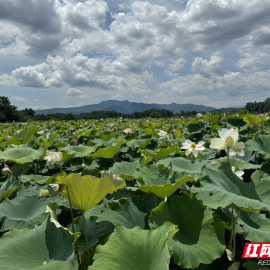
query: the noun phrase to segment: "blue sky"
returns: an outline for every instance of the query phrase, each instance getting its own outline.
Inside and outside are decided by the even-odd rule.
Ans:
[[[28,107],[35,109],[78,106],[98,103],[104,100],[114,99],[150,103],[186,103],[201,104],[218,108],[243,105],[252,101],[263,101],[270,96],[270,0],[160,0],[138,1],[116,0],[111,1],[97,0],[0,0],[0,95],[9,97],[13,104],[20,109]]]

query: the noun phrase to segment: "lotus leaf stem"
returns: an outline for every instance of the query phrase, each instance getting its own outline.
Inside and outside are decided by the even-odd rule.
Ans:
[[[236,218],[234,218],[234,206],[232,202],[232,210],[231,227],[231,232],[229,246],[231,248],[232,252],[232,260],[233,262],[235,258],[236,248],[236,242],[235,235],[236,237],[235,228],[236,224],[241,212],[241,210],[238,211]]]
[[[72,233],[75,233],[74,224],[74,218],[71,202],[69,190],[67,185],[63,185],[66,187],[68,198],[70,210],[72,223]],[[77,259],[79,266],[81,265],[80,262],[80,260],[78,252],[78,247],[76,241],[74,244],[75,248],[75,252],[77,257]]]
[[[85,239],[86,243],[87,253],[88,265],[92,264],[90,262],[90,251],[88,239],[87,232],[87,226],[84,214],[84,212],[82,212],[83,225],[84,229]]]

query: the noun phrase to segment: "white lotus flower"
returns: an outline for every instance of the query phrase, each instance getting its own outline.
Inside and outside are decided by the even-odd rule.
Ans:
[[[203,145],[205,142],[201,141],[197,144],[189,140],[186,140],[182,145],[181,149],[185,149],[186,150],[185,155],[188,156],[191,152],[196,158],[198,155],[198,153],[206,149],[205,148]]]
[[[168,138],[168,136],[167,132],[166,132],[162,130],[160,130],[158,134],[160,137],[161,138]]]
[[[236,167],[232,166],[232,170],[235,175],[236,175],[241,179],[243,179],[242,176],[244,173],[244,171],[236,171],[235,173],[235,168]]]
[[[229,156],[233,156],[236,154],[241,155],[239,156],[244,156],[244,152],[243,149],[246,145],[242,142],[237,142],[239,137],[238,130],[239,129],[227,129],[223,128],[222,130],[218,131],[220,136],[220,138],[214,138],[210,139],[210,143],[211,143],[209,147],[214,149],[221,150],[225,150],[228,155],[228,148],[229,150]]]
[[[44,158],[44,160],[48,160],[46,161],[54,163],[59,163],[63,161],[63,156],[61,152],[49,152]]]

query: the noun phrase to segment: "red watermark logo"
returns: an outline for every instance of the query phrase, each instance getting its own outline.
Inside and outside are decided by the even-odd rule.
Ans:
[[[266,258],[270,259],[270,243],[246,243],[244,249],[242,256],[242,258],[247,259],[245,258],[253,259],[257,259]]]

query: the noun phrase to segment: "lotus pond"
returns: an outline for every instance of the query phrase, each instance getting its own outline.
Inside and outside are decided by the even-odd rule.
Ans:
[[[267,115],[252,115],[243,110],[235,114],[213,115],[209,113],[192,118],[150,119],[112,119],[62,122],[2,123],[0,127],[0,159],[2,171],[0,181],[0,269],[11,270],[53,269],[62,270],[87,269],[92,270],[150,270],[183,269],[212,270],[262,269],[257,260],[240,259],[246,242],[270,242],[270,122]]]

